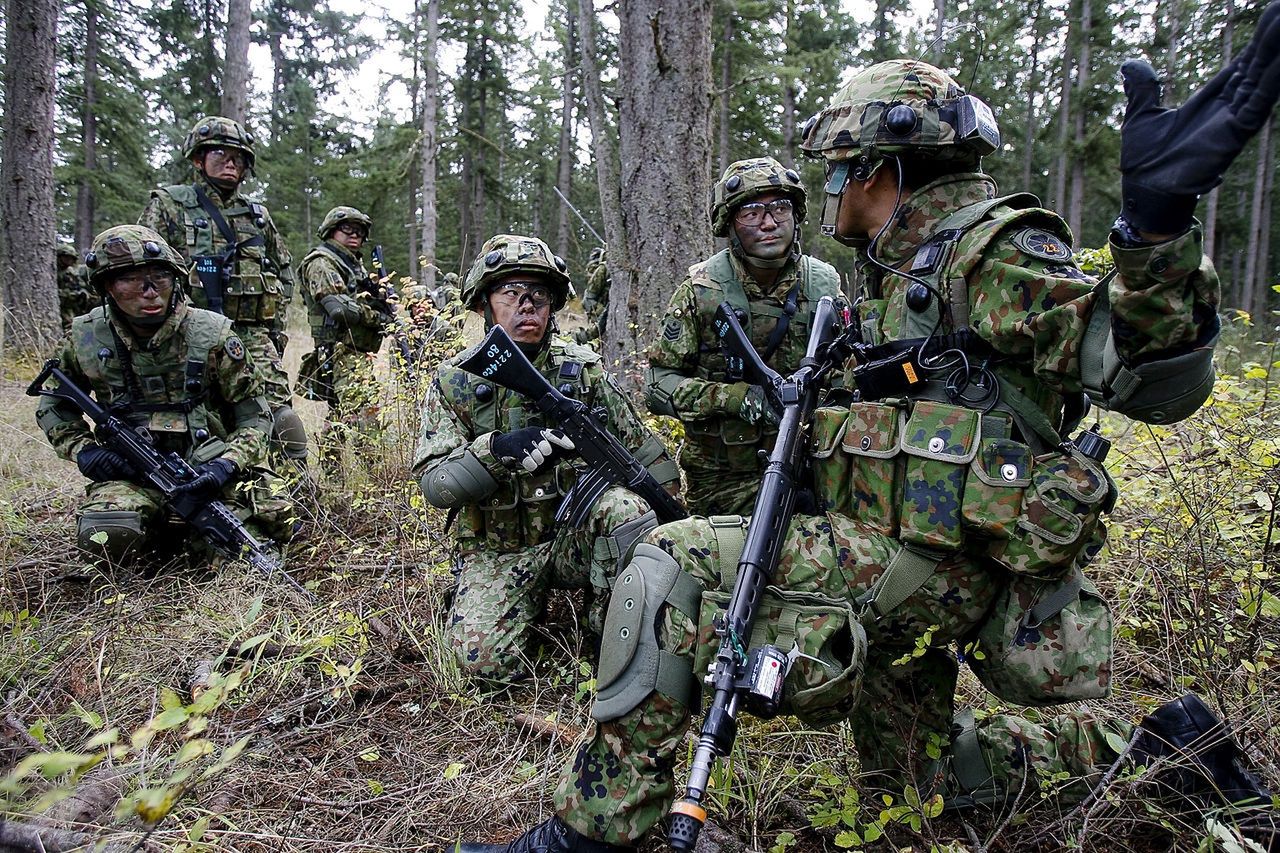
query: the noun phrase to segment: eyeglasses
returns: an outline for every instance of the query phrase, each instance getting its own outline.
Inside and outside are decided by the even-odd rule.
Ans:
[[[361,226],[347,223],[344,223],[337,226],[335,230],[345,235],[352,237],[358,237],[362,240],[366,238],[366,232]]]
[[[248,159],[246,154],[240,150],[217,147],[206,148],[206,157],[209,167],[216,168],[228,162],[232,163],[242,170],[247,167]]]
[[[793,204],[791,200],[783,198],[767,202],[752,202],[740,206],[735,213],[735,221],[745,226],[752,227],[762,224],[766,212],[771,215],[776,223],[780,223],[791,220],[793,213]]]
[[[505,282],[494,286],[490,291],[490,295],[496,299],[500,304],[511,306],[518,306],[527,296],[535,309],[542,309],[551,304],[553,295],[550,289],[540,284],[525,282]]]
[[[119,296],[125,298],[135,298],[142,295],[148,287],[163,297],[173,290],[176,278],[172,272],[164,271],[139,271],[121,274],[112,281],[110,287]]]

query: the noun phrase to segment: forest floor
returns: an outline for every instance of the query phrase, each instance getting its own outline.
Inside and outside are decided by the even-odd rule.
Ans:
[[[413,851],[447,848],[460,838],[504,839],[549,815],[551,788],[586,724],[592,680],[572,594],[555,596],[535,676],[508,694],[485,695],[461,680],[438,634],[451,580],[443,515],[425,509],[408,472],[416,435],[418,391],[390,381],[383,412],[385,432],[366,471],[348,454],[345,478],[330,478],[287,553],[288,570],[318,596],[311,605],[235,562],[211,567],[179,557],[141,572],[91,568],[74,546],[74,514],[84,483],[72,464],[56,458],[36,425],[24,390],[37,367],[10,363],[0,384],[0,797],[0,849],[42,849],[22,833],[38,827],[50,852],[100,837],[114,851]],[[1222,350],[1222,377],[1210,406],[1174,429],[1103,420],[1115,447],[1108,461],[1121,488],[1108,547],[1092,574],[1112,604],[1116,625],[1114,693],[1092,710],[1130,720],[1190,688],[1227,715],[1268,782],[1280,785],[1280,585],[1276,578],[1275,508],[1280,499],[1280,395],[1273,380],[1275,352],[1247,345]],[[711,809],[716,829],[704,836],[714,850],[815,850],[854,846],[899,850],[1232,849],[1226,824],[1179,818],[1150,803],[1141,780],[1120,774],[1092,807],[1062,817],[1043,808],[1026,816],[928,817],[907,805],[859,801],[848,783],[857,777],[856,749],[847,725],[814,731],[783,719],[745,722],[732,763],[718,776]],[[961,698],[984,712],[1000,706],[966,675]],[[308,336],[298,320],[290,353],[293,371]],[[320,407],[301,403],[312,436],[319,435]]]

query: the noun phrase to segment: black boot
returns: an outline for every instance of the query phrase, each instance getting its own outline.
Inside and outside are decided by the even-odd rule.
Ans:
[[[1198,804],[1211,805],[1262,805],[1271,803],[1271,794],[1259,779],[1245,767],[1241,751],[1223,721],[1196,695],[1188,694],[1180,699],[1162,705],[1142,720],[1131,755],[1136,763],[1151,766],[1159,759],[1166,759],[1154,777],[1156,782],[1173,793]]]
[[[508,844],[484,844],[461,842],[457,847],[457,853],[625,853],[633,848],[610,844],[587,838],[564,824],[558,817],[554,816],[544,822],[531,828],[518,838]],[[448,853],[455,848],[446,848],[444,853]]]

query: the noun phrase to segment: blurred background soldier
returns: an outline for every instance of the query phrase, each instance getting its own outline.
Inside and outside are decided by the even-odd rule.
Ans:
[[[98,300],[88,282],[86,268],[78,263],[79,258],[74,248],[67,243],[59,243],[57,247],[57,284],[61,319],[64,331],[70,328],[71,322],[74,317],[87,313],[97,304]]]
[[[595,247],[591,252],[585,269],[586,283],[583,293],[582,301],[587,320],[586,326],[575,333],[575,340],[580,343],[589,343],[602,339],[607,323],[608,304],[610,284],[605,247]]]
[[[657,523],[645,500],[616,486],[601,494],[582,529],[557,528],[553,516],[577,476],[569,462],[574,456],[574,444],[517,394],[457,368],[454,359],[439,366],[427,394],[413,471],[431,505],[457,513],[455,564],[459,581],[446,630],[462,671],[487,679],[506,680],[528,671],[534,629],[542,617],[548,588],[586,589],[595,595],[588,622],[598,632],[614,575],[630,544]],[[462,300],[485,319],[486,330],[499,324],[547,379],[563,392],[602,412],[607,426],[664,486],[678,487],[678,471],[659,440],[644,427],[626,395],[603,369],[595,351],[554,336],[554,313],[564,306],[571,288],[565,265],[540,239],[500,234],[485,242],[462,287]]]
[[[159,452],[176,452],[198,471],[190,487],[218,496],[258,535],[282,541],[290,534],[290,503],[271,489],[271,474],[263,466],[270,423],[261,372],[226,317],[190,306],[183,289],[188,267],[154,230],[138,226],[118,226],[99,233],[86,256],[90,282],[104,303],[76,319],[57,356],[60,368],[99,402],[150,434]],[[166,516],[161,493],[136,481],[137,474],[122,456],[98,444],[81,412],[64,402],[41,396],[36,420],[59,455],[74,461],[90,482],[78,515],[77,541],[81,548],[114,564],[137,556],[163,528]]]
[[[239,188],[254,168],[254,138],[240,123],[221,116],[207,116],[197,121],[185,138],[182,155],[192,163],[195,179],[189,184],[163,186],[154,190],[138,222],[159,232],[192,268],[190,278],[191,298],[194,305],[228,316],[265,376],[266,393],[273,417],[273,446],[304,475],[307,466],[305,426],[293,409],[290,382],[281,360],[287,343],[286,312],[295,288],[290,255],[265,206],[242,195]]]

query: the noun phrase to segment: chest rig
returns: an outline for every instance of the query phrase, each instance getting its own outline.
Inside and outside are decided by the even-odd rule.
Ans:
[[[304,258],[299,267],[299,276],[303,283],[303,299],[308,311],[308,316],[311,333],[317,344],[331,344],[339,338],[333,321],[323,309],[318,298],[312,293],[306,282],[306,272],[309,265],[321,260],[330,262],[343,274],[345,294],[354,298],[359,290],[360,283],[368,279],[368,274],[361,265],[352,264],[354,259],[347,257],[326,243],[321,243],[312,249]],[[377,341],[381,342],[381,335],[377,335]]]

